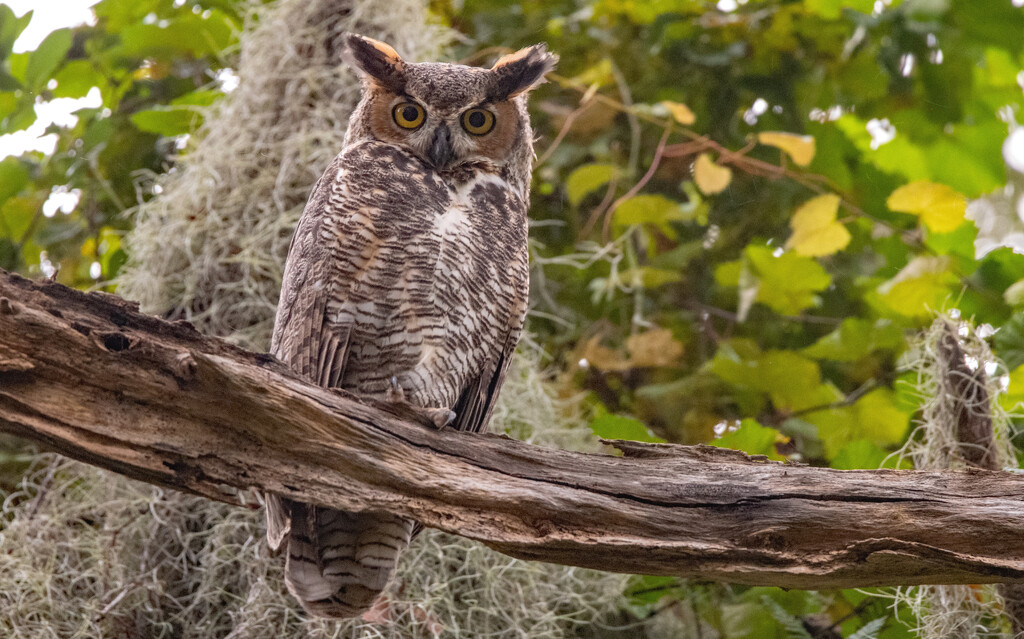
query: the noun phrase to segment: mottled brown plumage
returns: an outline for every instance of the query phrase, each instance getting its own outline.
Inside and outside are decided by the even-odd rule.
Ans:
[[[453,409],[455,429],[477,432],[486,426],[524,323],[528,288],[527,214],[533,138],[526,110],[526,95],[558,59],[539,44],[502,59],[491,69],[436,63],[408,64],[387,44],[350,34],[347,38],[349,62],[364,76],[364,96],[350,119],[344,148],[317,183],[297,227],[287,261],[271,351],[300,374],[320,384],[382,398],[401,397],[417,406]],[[286,546],[286,584],[308,612],[327,616],[352,617],[369,608],[388,582],[400,551],[408,544],[415,523],[387,513],[345,513],[267,495],[268,540],[272,548]]]

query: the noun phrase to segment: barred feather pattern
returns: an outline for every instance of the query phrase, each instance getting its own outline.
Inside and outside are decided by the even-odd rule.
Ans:
[[[477,432],[486,425],[524,323],[528,289],[527,206],[522,189],[512,188],[500,167],[483,163],[448,174],[432,170],[418,156],[398,146],[370,139],[353,142],[340,153],[314,188],[295,233],[286,266],[271,352],[300,374],[317,383],[380,398],[388,398],[394,377],[407,402],[424,407],[451,408],[456,414],[454,428]],[[307,611],[324,616],[351,617],[369,608],[388,582],[400,551],[409,543],[415,522],[383,512],[346,513],[267,495],[268,540],[272,548],[286,547],[286,585]]]

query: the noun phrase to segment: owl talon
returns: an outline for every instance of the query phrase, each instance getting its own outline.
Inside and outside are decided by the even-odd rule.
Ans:
[[[404,389],[399,384],[396,376],[392,376],[390,380],[390,387],[387,391],[386,396],[386,401],[393,403],[407,403],[405,396]]]
[[[441,429],[453,423],[456,417],[456,413],[450,410],[441,408],[433,408],[431,409],[426,409],[427,414],[433,424],[439,429]]]

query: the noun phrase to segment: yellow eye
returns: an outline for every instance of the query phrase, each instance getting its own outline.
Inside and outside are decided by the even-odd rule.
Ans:
[[[476,108],[465,111],[462,116],[461,122],[464,129],[471,134],[476,135],[484,135],[490,132],[493,128],[495,124],[495,117],[493,113],[485,109]]]
[[[400,127],[411,130],[419,128],[423,123],[425,119],[425,111],[421,106],[412,102],[404,102],[395,106],[393,110],[393,119]]]

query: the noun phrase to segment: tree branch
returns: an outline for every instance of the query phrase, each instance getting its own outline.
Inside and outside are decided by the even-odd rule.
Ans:
[[[36,283],[0,271],[0,429],[34,440],[64,454],[131,477],[227,501],[233,498],[224,488],[270,490],[294,499],[349,510],[386,510],[412,517],[429,526],[473,538],[511,556],[613,571],[688,576],[750,584],[819,588],[931,583],[1024,582],[1024,476],[994,471],[841,471],[770,462],[721,449],[615,442],[623,456],[584,454],[544,449],[499,436],[467,434],[429,427],[430,416],[409,411],[398,415],[387,406],[304,383],[272,358],[202,336],[188,325],[141,315],[132,304],[103,293],[84,294],[53,283]]]

